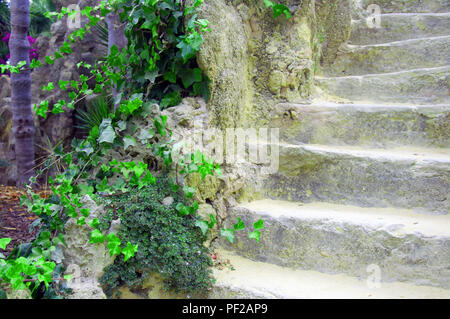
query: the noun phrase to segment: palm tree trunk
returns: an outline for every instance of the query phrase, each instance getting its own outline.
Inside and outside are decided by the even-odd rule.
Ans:
[[[14,73],[11,76],[11,105],[13,117],[13,132],[15,139],[15,149],[17,168],[17,186],[22,187],[26,181],[27,183],[30,177],[34,175],[34,162],[35,158],[34,151],[34,124],[31,106],[31,72],[29,68],[29,52],[30,46],[27,38],[30,22],[29,0],[11,0],[11,34],[10,43],[11,65],[15,66],[21,61],[25,61],[26,65],[18,74]]]

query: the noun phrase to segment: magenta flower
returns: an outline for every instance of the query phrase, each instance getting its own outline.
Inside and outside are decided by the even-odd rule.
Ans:
[[[11,33],[7,33],[6,36],[4,36],[1,40],[6,43],[9,43],[9,38],[10,40]]]

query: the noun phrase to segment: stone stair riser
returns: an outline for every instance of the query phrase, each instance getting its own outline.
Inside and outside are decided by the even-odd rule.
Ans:
[[[375,157],[355,156],[350,154],[309,150],[300,146],[296,147],[279,146],[279,169],[277,173],[266,177],[262,185],[262,191],[268,198],[307,202],[320,201],[355,205],[365,207],[388,207],[411,208],[419,212],[429,214],[447,214],[450,210],[450,200],[448,193],[450,186],[450,166],[448,162],[441,162],[437,161],[427,162],[406,159],[402,160],[383,157]]]
[[[329,94],[356,102],[387,103],[437,104],[444,104],[450,102],[450,67],[441,67],[430,69],[421,69],[403,72],[358,76],[315,78],[320,86],[326,89]]]
[[[345,273],[349,275],[364,278],[368,277],[368,265],[375,265],[380,268],[381,281],[387,282],[396,281],[404,281],[424,285],[439,286],[445,288],[450,288],[450,270],[447,265],[450,258],[450,237],[429,237],[419,234],[394,235],[385,230],[363,225],[319,219],[315,220],[289,217],[281,217],[277,218],[261,213],[254,212],[243,208],[236,208],[230,211],[231,221],[239,217],[249,226],[259,219],[263,217],[265,227],[262,232],[260,244],[247,238],[245,233],[236,232],[236,241],[233,245],[224,240],[220,241],[225,248],[234,250],[239,254],[250,259],[297,269],[314,270],[326,273]]]
[[[333,76],[359,75],[394,72],[423,68],[429,68],[450,65],[450,36],[410,40],[373,46],[358,46],[354,48],[349,52],[339,55],[331,66],[327,68],[326,75]]]
[[[420,14],[414,15],[404,14],[387,14],[381,15],[380,20],[381,23],[380,28],[369,28],[366,19],[355,20],[352,25],[351,36],[349,42],[355,45],[361,45],[378,44],[411,39],[450,35],[450,14]]]
[[[442,106],[433,106],[420,108],[410,107],[389,106],[340,105],[336,106],[306,105],[300,105],[285,103],[276,106],[272,119],[271,126],[280,128],[280,139],[291,144],[353,145],[372,147],[394,147],[404,145],[442,147],[450,147],[450,105]]]
[[[376,4],[380,6],[382,13],[393,13],[397,12],[412,13],[427,13],[450,12],[450,4],[448,0],[363,0],[361,3],[363,8],[367,8],[371,4]]]

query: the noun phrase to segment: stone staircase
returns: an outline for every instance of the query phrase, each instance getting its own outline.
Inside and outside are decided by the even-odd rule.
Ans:
[[[450,298],[450,12],[450,3],[446,0],[380,0],[376,1],[362,0],[364,7],[374,2],[382,8],[381,29],[369,29],[363,20],[354,22],[349,46],[316,80],[327,93],[348,102],[339,104],[319,103],[312,105],[278,104],[273,117],[280,128],[280,163],[278,172],[265,179],[261,190],[265,198],[231,208],[229,228],[238,216],[248,225],[263,217],[265,224],[260,245],[239,235],[234,245],[221,241],[218,256],[230,260],[235,270],[227,268],[216,271],[217,284],[211,294],[212,298]]]

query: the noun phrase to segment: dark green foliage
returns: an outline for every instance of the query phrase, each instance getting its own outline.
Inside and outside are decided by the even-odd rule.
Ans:
[[[131,81],[119,83],[119,89],[147,88],[147,90],[142,89],[142,93],[146,93],[146,98],[158,100],[162,108],[174,106],[180,103],[182,98],[191,95],[200,95],[207,100],[209,99],[208,78],[198,67],[195,57],[203,41],[202,33],[208,30],[206,20],[199,20],[193,8],[199,6],[204,0],[195,0],[192,9],[188,9],[178,1],[172,0],[165,0],[157,2],[144,2],[135,0],[122,5],[123,11],[120,15],[122,21],[128,20],[125,32],[128,39],[128,60],[133,76]],[[188,19],[185,25],[185,9],[188,10]]]
[[[52,12],[56,9],[54,4],[52,0],[34,0],[30,4],[30,35],[35,38],[41,34],[50,32],[51,24],[53,22],[44,15],[47,12]]]
[[[201,244],[205,239],[200,229],[195,224],[196,219],[191,216],[179,216],[175,207],[182,199],[179,194],[173,192],[169,182],[164,179],[158,179],[157,184],[148,186],[142,189],[114,198],[112,202],[119,213],[121,220],[121,229],[119,235],[123,242],[129,241],[133,244],[139,244],[139,249],[134,258],[124,262],[124,257],[117,257],[115,263],[107,267],[104,275],[100,280],[107,294],[111,295],[115,288],[125,283],[131,287],[138,287],[145,279],[149,272],[157,272],[161,274],[165,281],[167,288],[180,292],[200,292],[205,290],[212,284],[211,271],[212,262],[208,254],[208,250]],[[166,196],[172,196],[175,200],[168,208],[161,203]]]

